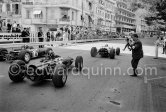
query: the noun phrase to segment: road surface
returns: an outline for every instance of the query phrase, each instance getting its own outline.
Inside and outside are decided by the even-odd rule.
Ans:
[[[108,58],[100,58],[100,56],[93,58],[90,55],[89,49],[92,44],[82,44],[82,49],[80,45],[65,47],[57,47],[53,48],[54,52],[59,55],[65,57],[69,56],[74,58],[79,55],[83,56],[84,60],[84,69],[82,73],[74,74],[69,74],[67,82],[65,87],[58,89],[54,87],[52,81],[48,80],[41,83],[35,84],[30,81],[26,79],[20,83],[14,83],[9,79],[8,74],[8,68],[10,64],[4,62],[0,62],[0,112],[146,112],[150,110],[150,103],[147,86],[144,79],[145,75],[144,73],[137,78],[131,77],[128,75],[133,73],[130,69],[131,53],[127,51],[122,52],[120,56],[116,56],[116,59],[112,60]],[[162,61],[154,60],[152,56],[146,55],[140,62],[139,66],[144,69],[146,64],[151,64],[162,63],[166,62],[164,59]],[[100,46],[104,43],[96,43],[92,45]],[[107,71],[105,72],[105,68],[110,68],[113,72]],[[109,45],[114,45],[116,42],[108,42]],[[35,63],[41,59],[37,59],[30,62]],[[123,43],[117,46],[124,47]],[[87,49],[84,47],[86,45]],[[120,71],[115,71],[118,69]],[[149,50],[145,51],[148,52]],[[141,71],[138,72],[141,73]]]

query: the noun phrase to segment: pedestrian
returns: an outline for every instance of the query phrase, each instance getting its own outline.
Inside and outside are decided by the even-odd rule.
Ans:
[[[137,67],[139,62],[142,57],[143,59],[143,55],[142,42],[138,39],[138,35],[136,34],[132,34],[131,37],[133,40],[133,42],[131,46],[132,54],[132,59],[131,63],[133,70],[133,75],[130,76],[137,77],[138,73],[137,72]]]
[[[25,27],[21,33],[21,35],[23,43],[24,43],[28,42],[27,38],[28,36],[27,29]]]
[[[15,21],[12,26],[12,32],[16,33],[17,24],[16,21]]]
[[[65,28],[65,30],[63,34],[63,40],[67,46],[68,36],[69,36],[68,32],[68,28]]]
[[[42,29],[40,27],[38,34],[38,36],[39,42],[43,42],[44,41]]]
[[[9,34],[11,31],[12,26],[9,22],[7,25],[7,30]]]
[[[52,30],[51,35],[51,41],[54,41],[54,32]]]
[[[166,37],[163,37],[162,40],[163,52],[162,54],[165,54],[166,52],[165,53],[166,49]]]
[[[161,39],[158,35],[157,39],[154,44],[155,44],[155,58],[153,59],[158,59],[158,50],[161,40]]]
[[[50,31],[49,29],[46,35],[47,35],[47,42],[49,42],[51,37]]]
[[[21,32],[21,28],[19,24],[17,24],[16,31],[16,33],[20,33]]]

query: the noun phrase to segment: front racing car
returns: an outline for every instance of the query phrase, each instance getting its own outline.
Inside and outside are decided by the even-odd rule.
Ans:
[[[69,71],[70,70],[71,70],[73,62],[75,61],[75,69],[79,71],[81,71],[83,67],[83,57],[81,56],[77,56],[75,60],[72,58],[71,57],[63,58],[59,56],[55,55],[50,55],[43,59],[37,64],[34,64],[28,65],[23,61],[21,60],[17,60],[13,62],[13,63],[9,68],[9,73],[8,71],[9,77],[13,82],[18,82],[23,81],[25,77],[30,80],[34,82],[37,82],[42,81],[46,79],[51,79],[55,87],[63,87],[65,84],[67,80],[67,75]]]

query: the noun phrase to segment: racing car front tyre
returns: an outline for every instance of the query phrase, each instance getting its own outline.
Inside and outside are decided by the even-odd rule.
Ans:
[[[3,48],[0,48],[0,61],[4,61],[5,59],[5,55],[8,53],[7,49]]]
[[[65,65],[61,64],[60,64],[56,66],[55,73],[53,74],[52,81],[55,87],[60,88],[64,86],[67,80],[67,72],[65,68]]]
[[[120,48],[118,48],[120,47],[116,48],[116,55],[120,55]]]
[[[31,56],[29,52],[25,50],[26,51],[22,51],[18,54],[20,55],[18,56],[21,61],[22,59],[25,63],[29,63],[31,59]]]
[[[19,82],[23,81],[25,76],[25,71],[24,73],[25,67],[26,65],[24,61],[20,60],[16,60],[16,62],[15,60],[9,68],[8,74],[10,79],[14,82]]]
[[[83,67],[83,57],[81,56],[77,56],[75,62],[75,66],[78,71],[81,71]]]
[[[97,55],[97,48],[96,47],[92,47],[91,50],[91,56],[94,57]]]
[[[115,49],[113,48],[111,48],[109,56],[110,56],[110,59],[115,59]]]

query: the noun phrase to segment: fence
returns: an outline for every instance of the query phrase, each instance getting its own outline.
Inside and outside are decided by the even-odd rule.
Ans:
[[[124,39],[122,38],[110,38],[102,36],[98,36],[93,34],[89,34],[85,35],[83,34],[75,35],[75,38],[73,40],[65,41],[51,41],[47,42],[46,33],[45,33],[43,37],[44,39],[44,41],[43,42],[39,42],[38,40],[37,33],[35,32],[31,32],[29,37],[23,37],[25,38],[29,38],[30,42],[26,43],[22,43],[23,36],[22,38],[20,35],[16,37],[12,36],[11,36],[9,40],[7,39],[9,38],[3,37],[0,36],[0,47],[8,48],[9,47],[18,47],[26,44],[31,45],[57,45],[68,43],[72,44],[75,43],[73,44],[78,43],[93,42],[104,41],[108,41],[114,39]],[[2,37],[4,40],[5,38],[7,42],[8,41],[10,40],[10,44],[4,43],[2,42],[4,41],[1,42]]]

